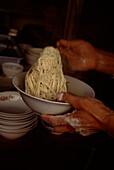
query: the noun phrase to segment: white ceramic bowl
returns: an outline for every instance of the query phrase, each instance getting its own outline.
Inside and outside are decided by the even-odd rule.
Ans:
[[[40,56],[41,51],[42,53],[42,48],[36,48],[32,47],[28,49],[25,55],[25,59],[26,61],[29,65],[33,65]]]
[[[26,131],[24,132],[17,133],[13,132],[9,132],[5,131],[7,132],[3,131],[0,131],[0,136],[1,134],[4,138],[12,140],[15,140],[25,135],[26,134],[28,133]]]
[[[31,124],[34,120],[36,117],[37,119],[37,115],[33,115],[35,116],[31,117],[31,119],[22,119],[24,120],[18,119],[13,120],[11,119],[5,119],[1,118],[0,123],[0,124],[5,126],[6,127],[11,126],[15,128],[17,128],[17,125],[18,126],[27,125]],[[15,125],[16,127],[14,127]]]
[[[32,112],[30,108],[24,103],[19,93],[20,92],[12,91],[8,91],[4,92],[1,92],[0,95],[0,117],[1,115],[3,116],[10,117],[14,116],[12,117],[16,116],[15,117],[25,116],[23,115],[28,114]],[[4,97],[4,101],[3,99]]]
[[[18,139],[19,138],[23,136],[28,133],[28,132],[36,127],[38,122],[36,118],[36,122],[35,120],[33,124],[29,126],[24,128],[25,129],[19,129],[15,130],[13,129],[14,130],[8,129],[0,129],[0,135],[1,135],[6,138],[12,140]]]
[[[38,121],[38,117],[35,112],[32,112],[32,111],[25,103],[22,99],[19,93],[20,92],[12,91],[7,91],[5,92],[1,92],[0,95],[0,135],[4,136],[6,138],[11,139],[15,139],[20,137],[24,135],[37,126]]]
[[[25,121],[25,122],[18,124],[20,123],[14,124],[13,122],[13,125],[11,121],[10,124],[8,120],[6,124],[6,120],[5,123],[3,120],[2,123],[0,126],[0,130],[13,131],[13,132],[18,131],[18,132],[23,130],[28,129],[31,127],[34,122],[36,122],[37,118],[37,116],[34,117],[34,118],[29,121]]]
[[[68,112],[72,109],[72,107],[69,103],[59,102],[52,101],[46,100],[32,96],[26,93],[25,92],[25,78],[26,72],[23,72],[13,78],[13,84],[20,93],[23,99],[28,106],[34,111],[40,114],[51,114],[55,115],[58,114],[62,114]],[[65,76],[66,79],[68,83],[68,92],[72,94],[82,96],[89,97],[93,97],[95,96],[95,92],[94,91],[90,86],[83,82],[75,78],[69,76]]]
[[[35,63],[39,56],[35,55],[32,55],[28,53],[26,53],[25,58],[26,63],[30,65],[33,65]]]
[[[14,120],[18,121],[22,121],[27,120],[32,118],[30,117],[34,117],[33,116],[37,114],[33,112],[28,113],[30,112],[26,112],[26,114],[24,113],[19,113],[19,114],[15,112],[16,113],[9,113],[5,112],[7,113],[1,112],[0,113],[0,118],[2,119],[6,119],[7,121],[7,119],[12,121],[16,121]]]
[[[4,62],[2,65],[2,70],[5,75],[10,78],[12,78],[16,75],[22,72],[24,68],[23,66],[17,63],[9,62]]]
[[[19,43],[18,45],[21,50],[23,54],[30,48],[32,48],[32,45],[23,43]]]
[[[40,54],[41,53],[43,49],[42,48],[38,48],[32,47],[28,49],[28,53],[33,54]]]

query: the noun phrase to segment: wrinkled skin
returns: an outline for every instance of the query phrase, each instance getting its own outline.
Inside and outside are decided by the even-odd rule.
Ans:
[[[60,93],[56,95],[59,100],[61,94],[63,94],[62,101],[70,103],[74,108],[74,110],[72,113],[68,113],[63,115],[55,115],[57,116],[49,115],[41,115],[41,119],[46,122],[53,126],[55,132],[62,133],[66,132],[71,133],[75,133],[79,134],[83,136],[88,136],[97,132],[101,131],[105,131],[111,135],[112,137],[114,134],[114,125],[109,123],[111,116],[114,121],[114,113],[111,109],[107,107],[100,101],[94,98],[90,98],[77,96],[74,96],[68,93]]]
[[[60,40],[57,42],[57,46],[61,54],[63,62],[66,61],[66,63],[69,67],[71,70],[76,71],[85,71],[95,69],[97,62],[97,51],[90,43],[83,40],[65,41],[67,40]]]
[[[75,71],[85,71],[94,70],[108,74],[114,74],[114,53],[103,51],[94,47],[93,45],[86,41],[82,40],[74,40],[72,41],[60,40],[57,42],[57,46],[61,54],[62,58],[63,66],[66,67],[66,71],[68,68],[67,68],[68,66],[70,70]]]
[[[62,133],[66,132],[71,133],[76,133],[81,135],[86,136],[93,134],[100,131],[105,131],[109,135],[114,138],[114,111],[107,107],[100,101],[94,98],[91,98],[76,96],[66,93],[62,93],[62,101],[70,103],[74,108],[74,111],[71,113],[67,113],[63,115],[55,115],[57,116],[49,115],[41,115],[41,119],[53,126],[55,132]],[[114,74],[114,54],[112,53],[102,51],[97,49],[90,44],[90,43],[83,40],[65,41],[67,40],[59,40],[57,43],[57,47],[59,50],[61,54],[63,63],[65,63],[66,70],[70,69],[73,71],[82,71],[95,70],[108,74]],[[61,93],[57,95],[57,99],[60,99]]]

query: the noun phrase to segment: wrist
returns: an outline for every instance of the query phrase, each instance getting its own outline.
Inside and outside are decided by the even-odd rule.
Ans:
[[[114,74],[114,53],[107,52],[100,50],[97,49],[96,51],[97,53],[97,61],[95,70],[101,72],[108,74]]]
[[[110,115],[106,117],[106,123],[104,125],[104,130],[110,137],[114,137],[114,113],[112,110]]]
[[[98,71],[100,71],[102,66],[104,65],[104,61],[103,56],[100,50],[97,49],[97,59],[96,66],[95,70]]]

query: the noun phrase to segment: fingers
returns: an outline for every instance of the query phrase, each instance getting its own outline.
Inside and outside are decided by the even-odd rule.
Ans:
[[[68,93],[58,93],[57,96],[56,96],[59,101],[63,101],[71,104],[74,108],[79,109],[81,108],[81,103],[84,97],[76,96],[72,95]]]
[[[94,110],[94,108],[96,109],[100,107],[102,106],[100,105],[104,106],[104,104],[100,101],[94,98],[85,97],[79,96],[75,96],[71,94],[67,93],[58,93],[56,96],[59,101],[63,101],[69,103],[74,107],[77,109],[82,109],[86,111],[87,111],[91,110],[90,111]]]
[[[100,101],[94,98],[83,97],[79,96],[74,96],[68,93],[62,93],[64,94],[58,93],[57,96],[57,98],[65,102],[69,103],[77,110],[83,110],[90,114],[95,119],[100,122],[101,125],[105,126],[108,122],[110,115],[112,115],[114,113],[111,109],[107,107]]]
[[[57,133],[71,133],[71,134],[75,133],[75,129],[69,126],[64,126],[66,125],[62,126],[63,125],[59,126],[55,126],[54,128],[54,131]]]
[[[81,40],[74,40],[70,41],[61,39],[61,40],[58,41],[57,44],[58,49],[60,47],[65,47],[63,48],[68,47],[72,47],[80,45],[86,41],[79,39]]]
[[[55,132],[58,133],[66,133],[64,132],[71,133],[75,133],[75,129],[70,126],[69,126],[67,122],[65,122],[65,116],[63,115],[58,116],[48,115],[40,115],[41,119],[46,122],[52,126],[53,126]]]
[[[73,71],[80,70],[81,69],[82,71],[81,67],[81,63],[80,60],[82,58],[78,55],[77,55],[76,51],[75,54],[72,49],[68,48],[61,50],[60,53],[62,57],[62,63],[65,63],[68,68],[69,66],[69,70],[70,69]]]
[[[91,129],[91,127],[88,127],[80,125],[79,124],[78,122],[76,123],[75,118],[74,120],[73,118],[69,125],[66,123],[63,124],[67,124],[65,125],[62,124],[64,123],[60,121],[60,116],[59,118],[59,123],[58,120],[56,122],[56,118],[59,116],[44,115],[41,116],[41,117],[43,121],[47,121],[46,122],[53,126],[55,134],[56,133],[65,133],[76,134],[74,133],[84,136],[88,136],[97,132],[99,131],[96,129]],[[75,125],[76,127],[75,128],[70,125],[72,125],[72,121],[74,125],[75,122],[76,124]]]
[[[86,128],[81,127],[83,128],[78,128],[78,127],[75,129],[69,126],[55,126],[54,128],[54,132],[59,133],[64,133],[77,134],[84,136],[88,136],[98,132],[98,130]]]
[[[74,133],[79,134],[83,136],[88,136],[97,132],[101,130],[102,130],[102,125],[92,116],[88,113],[85,111],[78,111],[74,110],[72,113],[68,113],[64,115],[59,115],[55,116],[51,115],[41,115],[41,119],[49,124],[54,128],[54,132],[59,133],[66,133],[64,132],[70,133]]]
[[[53,126],[66,125],[68,125],[68,123],[64,121],[65,117],[64,115],[58,115],[56,116],[43,114],[39,116],[42,118],[41,119],[49,124]]]
[[[57,41],[57,45],[56,43],[57,47],[57,48],[64,47],[68,47],[68,41],[66,40],[60,39],[62,40]]]
[[[73,133],[77,133],[84,136],[87,136],[102,130],[105,131],[108,124],[110,115],[114,114],[114,112],[103,104],[102,102],[94,98],[90,98],[78,96],[74,96],[68,93],[58,93],[57,96],[57,98],[61,101],[67,102],[73,105],[73,106],[76,110],[75,109],[72,113],[68,113],[63,115],[55,115],[57,116],[49,115],[41,115],[41,119],[46,122],[53,126],[53,127],[55,130],[55,132],[64,133],[64,132]]]
[[[88,136],[98,132],[98,130],[87,128],[89,129],[85,128],[81,127],[83,128],[76,128],[76,132],[74,133],[76,133],[83,136]]]

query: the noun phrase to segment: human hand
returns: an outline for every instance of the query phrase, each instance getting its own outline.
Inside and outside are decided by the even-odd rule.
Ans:
[[[94,70],[96,68],[97,62],[97,51],[90,43],[83,40],[77,40],[69,41],[63,40],[59,40],[57,43],[57,47],[59,50],[61,54],[63,63],[64,63],[68,66],[69,66],[70,69],[74,71],[83,71]]]
[[[79,134],[83,136],[87,136],[95,133],[99,131],[109,131],[108,127],[108,123],[113,111],[109,108],[105,106],[102,102],[94,98],[90,98],[77,96],[74,96],[68,93],[58,93],[57,96],[58,99],[61,98],[61,94],[62,96],[62,101],[70,103],[74,108],[74,110],[72,113],[68,113],[63,115],[55,115],[57,116],[49,115],[41,115],[41,119],[51,125],[52,125],[55,131],[55,132],[60,133],[68,132],[69,133],[75,133]]]

